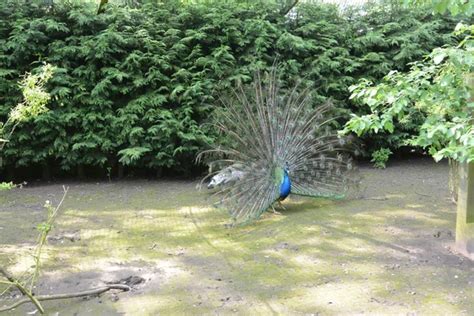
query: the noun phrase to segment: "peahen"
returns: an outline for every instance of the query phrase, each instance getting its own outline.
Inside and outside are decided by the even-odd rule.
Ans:
[[[353,163],[350,157],[345,140],[329,127],[336,118],[327,116],[332,106],[328,103],[314,108],[309,88],[303,89],[298,85],[282,94],[275,68],[263,80],[258,73],[251,88],[246,90],[241,86],[234,91],[234,97],[224,100],[222,109],[217,116],[216,126],[222,133],[222,141],[200,154],[198,160],[204,155],[216,158],[210,164],[210,171],[217,167],[218,171],[209,173],[203,182],[210,177],[220,178],[216,193],[219,197],[218,205],[229,211],[236,224],[259,218],[265,210],[274,209],[273,204],[282,201],[290,194],[319,197],[342,198],[357,180],[353,175]]]

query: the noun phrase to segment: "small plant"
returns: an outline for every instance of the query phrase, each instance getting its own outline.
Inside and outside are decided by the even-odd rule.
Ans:
[[[79,297],[85,297],[94,295],[98,295],[104,292],[114,289],[124,291],[129,291],[130,287],[123,284],[111,284],[80,292],[62,294],[44,295],[39,295],[34,291],[40,275],[41,269],[41,256],[47,242],[47,238],[53,227],[61,206],[67,195],[69,188],[63,187],[64,192],[61,200],[55,208],[50,201],[46,201],[44,206],[47,211],[47,218],[45,222],[40,223],[37,227],[39,233],[36,246],[33,252],[33,264],[29,270],[22,273],[21,277],[16,277],[9,273],[7,270],[0,266],[0,284],[7,285],[7,288],[0,293],[0,297],[7,292],[11,287],[15,287],[26,297],[17,301],[10,306],[0,307],[0,312],[8,311],[16,308],[21,305],[29,302],[33,303],[41,314],[45,314],[45,310],[40,301],[60,299],[65,299]]]
[[[0,182],[0,191],[3,191],[12,189],[16,186],[12,183],[14,182]]]
[[[64,187],[64,193],[62,199],[56,207],[52,206],[51,201],[46,201],[44,206],[47,211],[47,220],[37,226],[39,233],[36,246],[33,253],[34,264],[32,266],[32,271],[24,274],[23,278],[16,278],[0,266],[0,276],[3,276],[5,280],[0,280],[0,284],[5,284],[9,286],[5,289],[2,294],[9,290],[11,286],[15,287],[24,295],[28,297],[25,301],[31,301],[38,309],[41,314],[45,312],[39,300],[35,296],[34,292],[33,292],[39,276],[41,267],[41,255],[47,240],[47,237],[53,227],[53,224],[58,214],[60,208],[67,195],[68,188]],[[21,304],[15,303],[15,304],[6,308],[0,308],[0,311],[4,311],[12,309]]]
[[[372,153],[372,160],[370,161],[374,163],[374,167],[382,169],[386,168],[386,164],[392,152],[390,149],[386,148],[382,148],[378,150],[377,150]]]

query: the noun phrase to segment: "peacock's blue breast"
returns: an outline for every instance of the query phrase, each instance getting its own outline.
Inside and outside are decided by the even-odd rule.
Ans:
[[[284,200],[291,192],[291,181],[286,171],[284,175],[283,181],[280,186],[280,200]]]

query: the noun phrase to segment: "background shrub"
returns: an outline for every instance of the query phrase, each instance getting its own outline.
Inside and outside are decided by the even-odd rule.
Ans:
[[[215,138],[215,131],[203,124],[219,104],[219,96],[236,83],[250,81],[255,70],[268,68],[276,61],[280,63],[282,76],[289,83],[301,78],[314,84],[316,103],[331,97],[338,106],[342,119],[351,112],[362,113],[368,110],[364,106],[350,103],[348,87],[364,76],[377,81],[391,69],[406,70],[409,62],[419,59],[433,48],[457,40],[450,35],[456,22],[449,17],[432,15],[426,10],[407,11],[395,6],[371,5],[365,9],[353,9],[342,13],[336,6],[310,3],[299,5],[287,15],[281,14],[281,6],[273,2],[210,1],[203,3],[183,4],[179,1],[171,1],[144,3],[133,2],[132,6],[108,5],[103,14],[97,14],[97,7],[93,3],[60,2],[13,0],[0,2],[0,122],[21,97],[17,82],[23,72],[34,71],[43,61],[55,65],[57,69],[49,84],[51,94],[50,111],[20,126],[3,153],[4,162],[3,171],[21,167],[33,169],[42,168],[46,177],[55,169],[82,176],[90,171],[123,175],[123,165],[130,170],[163,170],[181,174],[193,171],[195,154]],[[412,133],[416,122],[407,122],[395,127],[395,133],[365,140],[369,152],[382,147],[394,149],[399,146],[398,139],[405,133]]]

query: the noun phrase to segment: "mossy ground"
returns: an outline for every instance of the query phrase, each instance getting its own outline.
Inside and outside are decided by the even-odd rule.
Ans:
[[[88,315],[223,314],[362,314],[407,314],[444,315],[471,314],[474,309],[474,263],[454,254],[450,247],[454,240],[455,207],[450,201],[447,186],[447,164],[434,164],[429,160],[411,160],[396,163],[385,170],[362,168],[364,190],[360,199],[344,201],[291,197],[281,215],[267,213],[260,221],[242,227],[226,228],[227,215],[209,206],[207,192],[196,192],[195,183],[176,181],[127,181],[107,183],[69,183],[70,190],[52,236],[74,233],[81,239],[73,242],[67,239],[51,242],[46,250],[39,292],[45,294],[82,290],[132,275],[142,276],[146,281],[131,292],[118,294],[118,302],[110,292],[98,298],[48,302],[43,303],[49,312],[64,315]],[[61,184],[33,186],[2,193],[0,211],[0,264],[19,274],[29,265],[28,253],[36,236],[34,226],[46,217],[42,206],[45,200],[58,201],[62,192]],[[25,306],[9,313],[21,315],[34,310],[33,306]],[[0,306],[8,302],[0,298]]]

